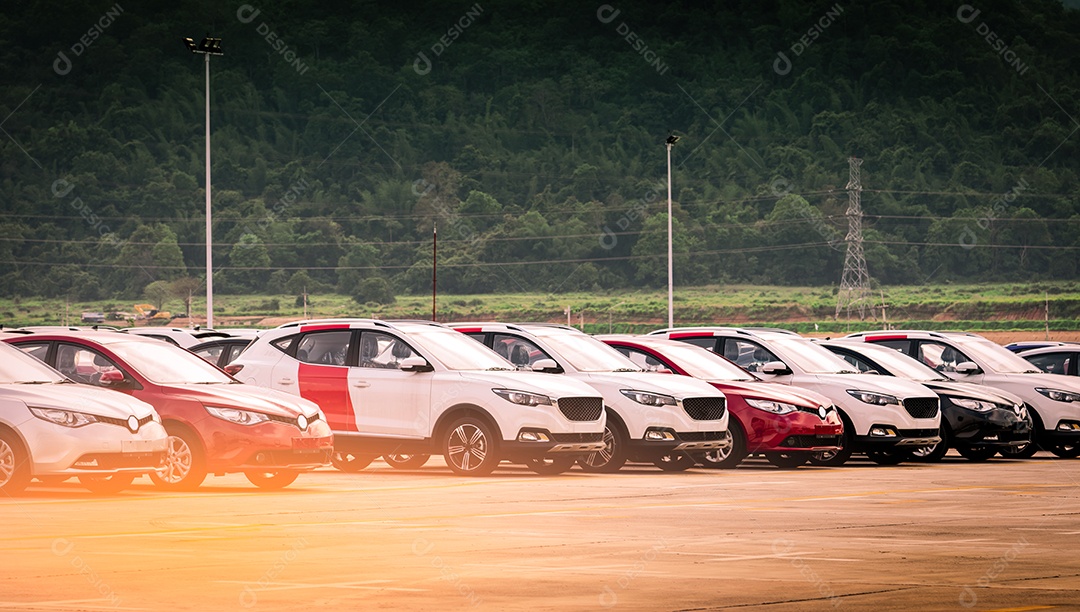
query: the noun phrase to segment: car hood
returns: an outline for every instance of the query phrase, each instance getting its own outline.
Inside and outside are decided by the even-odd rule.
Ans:
[[[895,396],[902,400],[911,397],[936,397],[936,394],[923,385],[915,382],[897,378],[877,375],[861,374],[815,374],[808,377],[815,379],[821,384],[860,390],[887,394]],[[800,384],[797,380],[795,384]]]
[[[926,381],[920,383],[932,390],[943,395],[955,395],[1000,404],[1011,406],[1023,403],[1022,399],[1010,393],[971,383],[936,381]]]
[[[668,395],[678,398],[691,397],[720,397],[723,393],[707,382],[690,377],[652,372],[589,372],[576,374],[579,380],[592,384],[616,386],[621,389],[631,389]]]
[[[599,393],[588,385],[564,375],[523,371],[459,371],[455,373],[465,380],[480,382],[489,385],[493,388],[504,388],[540,394],[556,399],[564,397],[599,397]]]
[[[29,406],[54,408],[82,412],[98,416],[125,419],[132,415],[142,418],[153,414],[154,410],[151,405],[118,391],[104,389],[88,385],[64,383],[60,384],[31,385],[23,384],[0,385],[0,393],[6,397],[22,401]]]
[[[273,390],[246,384],[225,384],[203,385],[194,384],[190,385],[170,385],[167,390],[168,394],[207,404],[258,411],[278,416],[293,418],[302,413],[309,417],[314,415],[319,409],[315,403],[296,396]]]
[[[828,407],[834,404],[832,400],[816,392],[795,387],[766,382],[709,381],[717,388],[727,394],[735,394],[748,397],[766,399],[797,405],[808,406],[815,408],[822,406]]]
[[[1028,391],[1032,391],[1037,387],[1051,388],[1080,394],[1080,377],[1055,374],[1040,373],[1020,374],[995,374],[987,373],[980,383],[993,387],[1001,387],[1008,391],[1018,394]]]

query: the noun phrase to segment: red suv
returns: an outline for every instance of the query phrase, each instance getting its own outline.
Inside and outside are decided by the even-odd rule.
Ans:
[[[158,340],[118,332],[35,333],[3,339],[48,364],[76,382],[117,390],[151,404],[160,414],[170,442],[164,468],[150,474],[156,484],[167,489],[181,490],[198,488],[208,474],[243,472],[252,483],[263,488],[279,488],[291,484],[299,473],[328,464],[333,446],[333,435],[318,405],[290,395],[243,384],[188,351]]]
[[[727,448],[705,453],[697,459],[706,467],[732,468],[736,466],[749,454],[762,452],[770,463],[783,468],[797,467],[808,461],[811,452],[836,451],[843,432],[843,426],[836,408],[829,399],[815,392],[767,382],[709,350],[682,342],[652,337],[601,336],[597,337],[622,353],[644,369],[689,376],[705,380],[725,394],[732,419],[728,422],[733,444]]]

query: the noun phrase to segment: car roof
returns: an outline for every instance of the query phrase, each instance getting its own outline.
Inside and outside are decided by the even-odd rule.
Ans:
[[[605,342],[612,341],[621,341],[647,346],[663,347],[668,346],[680,348],[686,348],[687,344],[677,340],[673,340],[657,336],[644,336],[628,334],[604,334],[594,336],[598,339]]]
[[[928,338],[935,338],[944,339],[948,338],[960,340],[967,338],[972,339],[984,339],[980,335],[969,332],[957,331],[900,330],[879,330],[875,331],[856,332],[848,335],[844,338],[857,338],[892,339],[900,340],[905,339]]]
[[[585,334],[581,330],[561,324],[543,323],[513,323],[491,322],[460,322],[447,324],[451,328],[463,333],[472,333],[504,330],[530,333],[537,336],[544,336],[564,333]]]
[[[1023,350],[1015,353],[1022,357],[1033,355],[1050,354],[1055,353],[1080,351],[1080,345],[1073,343],[1064,343],[1051,346],[1044,346]]]
[[[162,343],[161,341],[153,338],[136,335],[130,335],[107,331],[73,331],[53,330],[55,331],[35,332],[18,336],[11,336],[20,339],[35,339],[44,341],[82,339],[89,340],[104,345],[128,342]]]
[[[772,339],[778,337],[792,337],[803,338],[798,333],[776,328],[749,327],[751,328],[716,326],[696,326],[694,327],[683,327],[667,328],[650,332],[650,335],[657,335],[666,334],[673,339],[689,337],[740,335],[750,338],[758,338],[764,340]]]

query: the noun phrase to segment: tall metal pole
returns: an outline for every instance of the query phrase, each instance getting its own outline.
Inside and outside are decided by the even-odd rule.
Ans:
[[[433,224],[433,258],[432,281],[432,320],[433,322],[437,321],[436,312],[437,279],[437,224]]]
[[[668,294],[668,328],[673,327],[673,250],[672,227],[672,186],[671,163],[671,151],[673,143],[670,138],[666,144],[667,154],[667,188],[668,192],[667,213],[667,236]]]
[[[211,194],[210,126],[210,53],[204,54],[205,60],[205,156],[206,161],[205,172],[206,256],[206,283],[207,293],[206,328],[214,328],[213,315],[212,241]]]

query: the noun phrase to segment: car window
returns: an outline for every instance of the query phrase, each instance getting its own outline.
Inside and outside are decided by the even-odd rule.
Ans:
[[[917,359],[939,372],[954,372],[957,365],[971,360],[961,352],[950,346],[939,342],[931,341],[919,343],[917,355]]]
[[[297,336],[292,335],[273,341],[269,344],[274,347],[283,352],[288,352],[290,347]]]
[[[209,363],[217,365],[218,361],[218,358],[226,347],[219,345],[214,346],[206,346],[193,348],[192,352],[205,360]]]
[[[552,358],[533,342],[516,336],[504,334],[493,334],[493,350],[508,360],[520,369],[528,369],[538,360]]]
[[[702,347],[715,352],[716,344],[716,338],[712,337],[703,337],[701,338],[680,338],[677,340],[687,343]]]
[[[1068,374],[1069,371],[1070,359],[1073,354],[1065,352],[1056,352],[1029,356],[1025,358],[1044,372],[1055,374]]]
[[[668,366],[651,355],[637,349],[629,348],[621,346],[614,346],[614,348],[626,356],[639,367],[647,371],[671,371]]]
[[[49,345],[48,343],[20,343],[17,347],[24,352],[44,362],[47,356]]]
[[[872,344],[888,347],[903,353],[907,354],[911,342],[907,340],[886,340],[884,341],[876,341]]]
[[[296,352],[296,357],[299,361],[312,364],[345,366],[352,337],[352,330],[331,330],[306,333],[300,340]]]
[[[767,363],[775,361],[782,361],[771,352],[759,344],[747,340],[727,338],[724,344],[724,357],[742,367],[752,372],[757,372]]]
[[[222,352],[225,354],[224,361],[219,364],[222,366],[227,365],[236,360],[246,347],[246,345],[234,344],[230,344],[225,346],[226,350]]]
[[[371,331],[364,331],[361,337],[359,356],[359,366],[365,368],[397,369],[403,360],[412,357],[421,357],[404,340],[387,333]]]
[[[99,352],[81,346],[64,343],[60,343],[57,348],[56,360],[57,364],[56,369],[72,380],[81,383],[101,386],[100,381],[102,373],[109,371],[120,370],[114,362]]]
[[[880,373],[884,374],[868,362],[854,355],[842,352],[835,353],[845,361],[853,366],[861,373],[872,371],[877,371]]]

